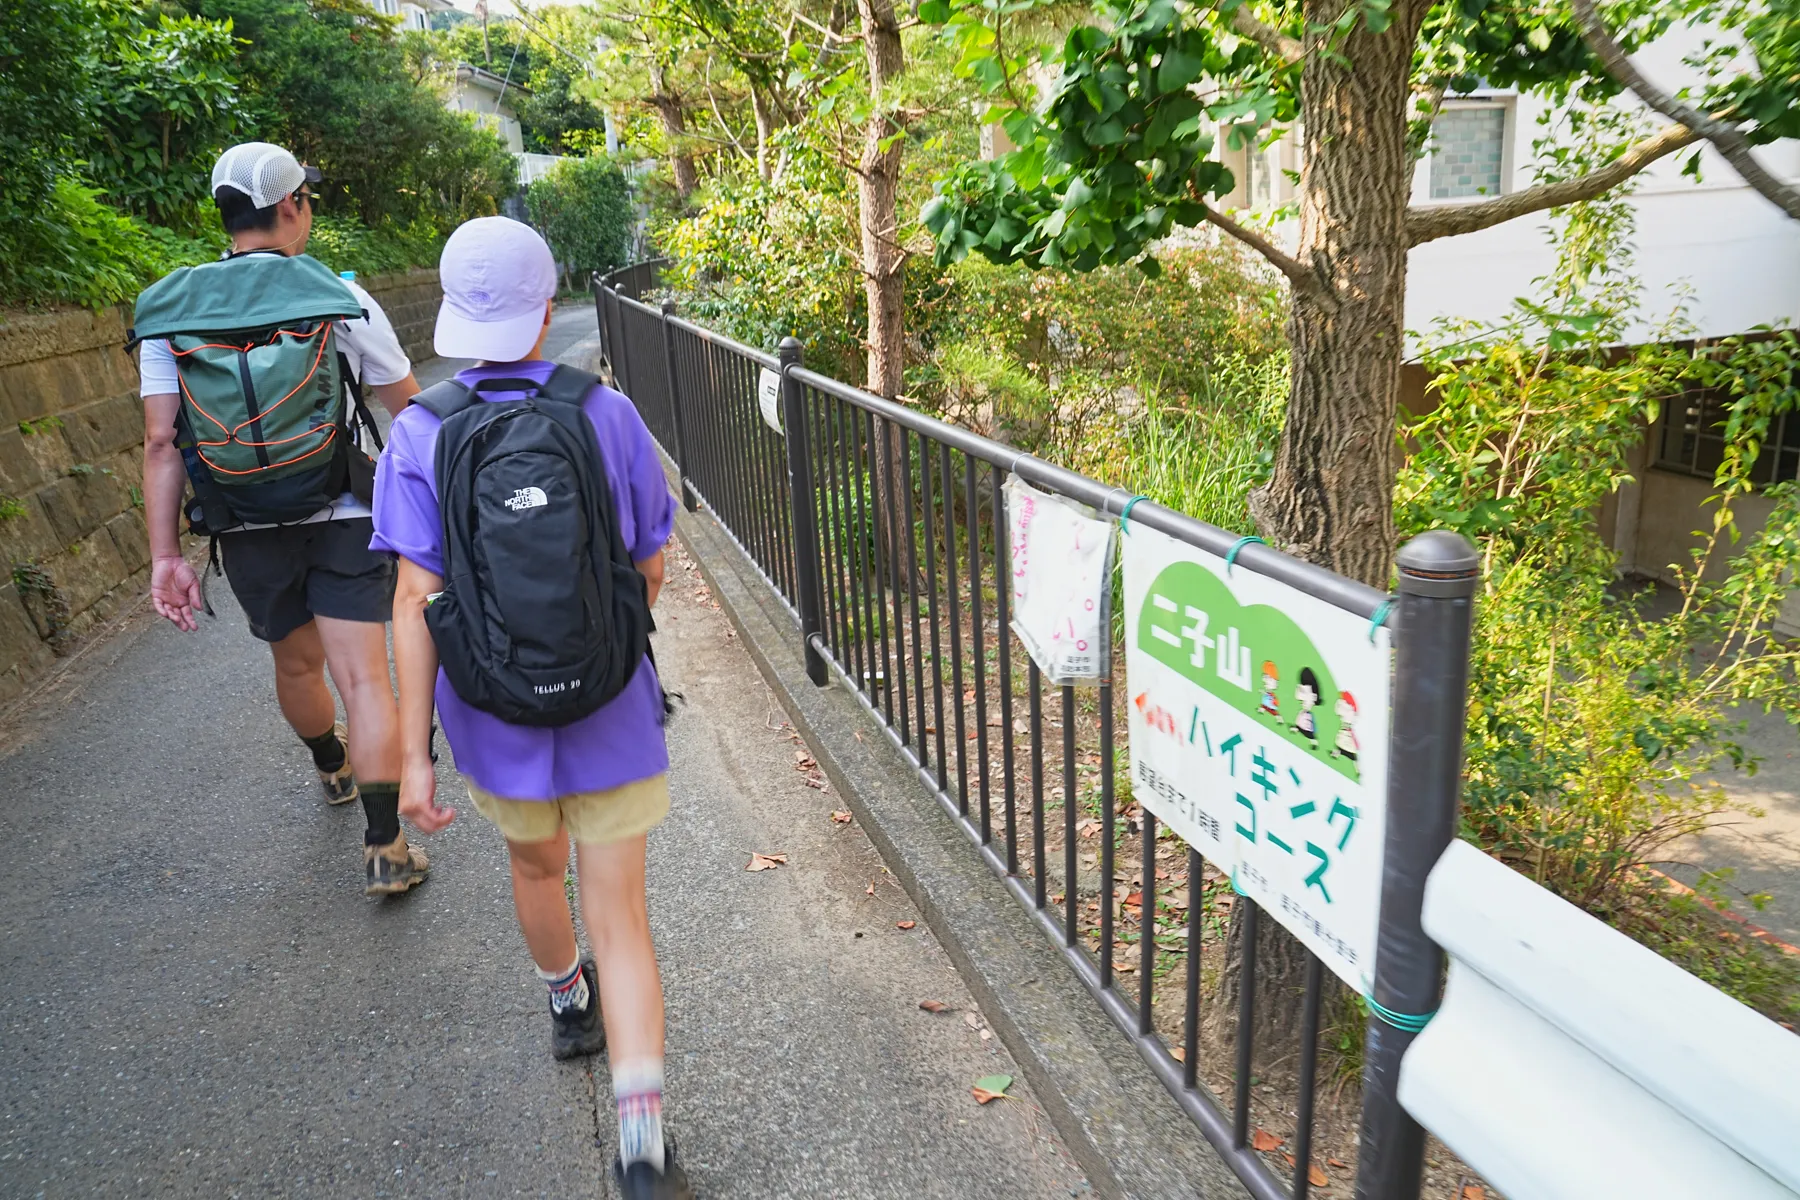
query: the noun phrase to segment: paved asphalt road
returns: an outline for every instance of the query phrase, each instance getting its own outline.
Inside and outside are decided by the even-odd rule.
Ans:
[[[0,746],[0,1196],[597,1196],[612,1153],[613,1121],[605,1064],[556,1064],[548,1057],[546,1004],[513,921],[503,843],[471,810],[430,842],[434,878],[407,897],[376,902],[361,895],[360,812],[324,805],[306,754],[276,711],[267,662],[220,581],[211,590],[220,617],[187,636],[139,611],[10,717]],[[1087,1185],[1021,1086],[1016,1100],[976,1106],[967,1088],[980,1075],[1015,1072],[932,937],[889,877],[858,827],[831,820],[837,797],[808,786],[781,715],[692,568],[677,556],[659,613],[661,663],[688,703],[672,726],[674,814],[652,837],[652,914],[664,966],[670,1017],[668,1118],[704,1196],[763,1197],[1068,1196]],[[751,851],[788,853],[787,867],[747,874]],[[570,342],[591,331],[579,309],[557,323]],[[921,1012],[920,999],[942,1000],[946,1013]]]

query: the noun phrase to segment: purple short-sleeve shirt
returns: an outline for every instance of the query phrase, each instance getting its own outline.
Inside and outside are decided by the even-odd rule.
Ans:
[[[610,789],[667,771],[668,757],[662,730],[662,692],[651,663],[645,661],[619,696],[585,719],[557,729],[515,726],[463,702],[440,671],[435,690],[438,715],[458,769],[486,791],[517,800],[549,800],[573,793]],[[374,550],[395,553],[435,574],[443,575],[443,532],[433,464],[440,423],[435,415],[413,404],[394,421],[388,447],[379,462],[374,495]],[[583,404],[597,432],[624,541],[634,561],[649,559],[662,548],[672,529],[675,505],[649,433],[631,403],[619,393],[601,386]],[[485,378],[527,378],[542,384],[556,365],[546,360],[470,368],[455,377],[466,385]],[[486,400],[515,399],[520,393],[483,392]]]

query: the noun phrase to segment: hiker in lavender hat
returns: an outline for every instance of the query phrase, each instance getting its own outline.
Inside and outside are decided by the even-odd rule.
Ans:
[[[376,479],[373,548],[400,556],[393,616],[402,745],[401,815],[422,831],[442,830],[457,814],[437,802],[431,736],[434,707],[474,806],[508,841],[516,914],[539,976],[548,986],[553,1052],[559,1059],[609,1049],[620,1130],[615,1185],[631,1200],[693,1195],[662,1131],[664,1024],[662,988],[645,907],[646,834],[668,814],[666,700],[649,653],[650,609],[660,588],[675,505],[647,430],[630,402],[592,376],[541,357],[558,278],[550,250],[529,226],[493,216],[465,223],[447,241],[439,268],[445,294],[434,338],[438,354],[481,361],[425,392],[397,419]],[[581,957],[564,885],[570,841],[576,846],[583,916],[593,957]]]

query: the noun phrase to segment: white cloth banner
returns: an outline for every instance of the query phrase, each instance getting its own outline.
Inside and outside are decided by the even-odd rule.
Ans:
[[[1111,574],[1116,527],[1112,521],[1096,519],[1084,508],[1031,487],[1014,475],[1005,484],[1009,531],[1012,608],[1012,627],[1048,681],[1060,685],[1106,678],[1110,673],[1110,630]]]

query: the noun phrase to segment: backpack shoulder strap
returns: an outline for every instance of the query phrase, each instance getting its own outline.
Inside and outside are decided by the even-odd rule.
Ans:
[[[471,389],[453,379],[449,379],[430,386],[413,397],[412,402],[420,405],[444,421],[476,402],[475,394]]]
[[[579,406],[584,402],[593,389],[603,381],[597,376],[566,364],[557,364],[539,394],[548,399]]]

